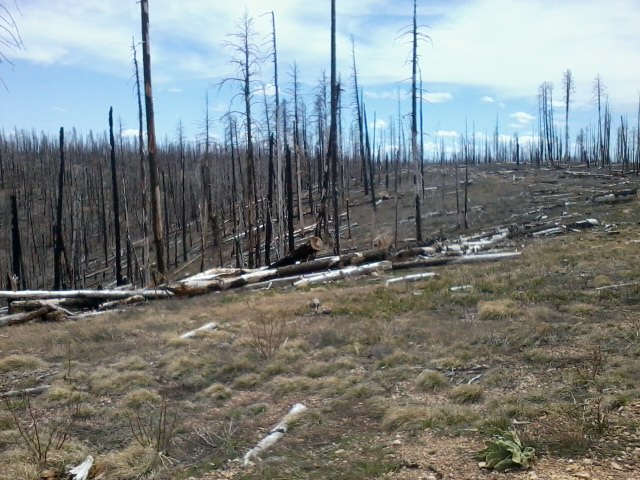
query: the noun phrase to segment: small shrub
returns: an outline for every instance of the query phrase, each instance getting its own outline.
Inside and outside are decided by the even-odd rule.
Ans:
[[[173,441],[176,431],[178,415],[176,410],[170,409],[168,401],[163,397],[159,404],[145,403],[126,412],[126,416],[130,430],[136,442],[143,448],[151,448],[156,452],[165,456]]]
[[[449,382],[446,376],[439,372],[432,370],[423,370],[417,378],[415,384],[416,388],[420,391],[426,392],[427,391],[434,391],[443,389],[449,386]]]
[[[43,412],[39,412],[33,407],[29,396],[23,396],[18,406],[7,401],[6,404],[13,417],[15,427],[19,433],[24,445],[35,462],[41,466],[47,465],[48,456],[52,451],[61,450],[69,438],[72,429],[78,416],[77,414],[80,407],[79,403],[69,409],[69,413],[60,416],[54,415],[52,420],[48,411],[46,417]],[[23,410],[22,416],[18,411]]]
[[[257,353],[265,359],[269,359],[273,357],[280,348],[285,338],[286,319],[284,315],[272,316],[259,315],[258,317],[251,319],[248,323],[251,336],[251,346]]]
[[[480,385],[474,384],[469,385],[463,385],[457,386],[451,389],[449,396],[455,403],[462,404],[467,404],[478,403],[483,399],[484,395],[484,389]]]

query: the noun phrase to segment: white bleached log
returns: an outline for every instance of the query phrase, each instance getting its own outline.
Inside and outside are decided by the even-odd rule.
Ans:
[[[14,390],[2,393],[0,393],[0,398],[7,398],[25,395],[34,395],[42,393],[49,389],[51,385],[44,385],[36,387],[19,390]]]
[[[84,461],[83,463],[74,468],[69,471],[69,475],[71,478],[71,480],[88,480],[89,474],[94,462],[94,458],[89,455]]]
[[[386,281],[386,286],[389,286],[393,284],[400,283],[405,283],[414,282],[430,278],[437,276],[437,274],[433,272],[428,272],[426,273],[414,274],[390,279]]]
[[[362,274],[369,274],[381,270],[383,271],[392,269],[392,263],[388,261],[382,261],[360,266],[353,266],[338,270],[325,272],[303,278],[295,282],[293,286],[300,287],[305,287],[311,285],[318,284]]]
[[[0,291],[0,299],[14,300],[21,299],[65,299],[69,298],[86,299],[95,299],[114,300],[123,299],[138,295],[148,299],[168,298],[173,295],[170,291],[158,289],[144,289],[142,290],[77,290],[55,291],[24,290],[18,291]]]
[[[181,335],[180,338],[185,339],[193,338],[194,337],[199,333],[206,332],[210,332],[215,330],[219,328],[218,324],[214,322],[211,322],[199,328],[186,333]]]
[[[143,296],[139,295],[135,295],[124,299],[106,302],[99,305],[98,310],[105,310],[114,308],[125,305],[130,305],[144,302],[147,300]]]
[[[300,403],[294,405],[286,415],[282,418],[281,422],[277,425],[253,448],[246,453],[243,459],[244,466],[248,466],[252,462],[252,458],[259,458],[258,456],[273,445],[285,435],[291,423],[292,423],[303,415],[307,411],[307,407]]]

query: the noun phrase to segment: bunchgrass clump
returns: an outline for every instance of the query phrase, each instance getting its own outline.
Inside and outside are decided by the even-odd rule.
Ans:
[[[0,373],[20,372],[27,371],[33,371],[45,368],[47,364],[42,360],[34,356],[28,355],[10,355],[0,360]]]
[[[517,316],[520,312],[520,310],[515,302],[508,300],[494,300],[490,301],[480,301],[478,304],[478,320],[502,320],[511,319]]]
[[[469,385],[462,385],[452,388],[449,394],[449,398],[456,403],[461,404],[471,404],[478,403],[484,398],[484,389],[479,384],[473,384]]]
[[[416,389],[424,392],[441,390],[446,388],[449,386],[449,382],[446,376],[439,372],[434,370],[423,370],[417,378],[415,382]]]

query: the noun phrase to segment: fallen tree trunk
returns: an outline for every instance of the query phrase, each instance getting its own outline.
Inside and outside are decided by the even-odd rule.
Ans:
[[[393,284],[400,283],[405,283],[414,282],[437,276],[437,274],[433,272],[428,272],[426,273],[414,274],[390,279],[386,281],[386,286],[389,286]]]
[[[273,269],[262,269],[250,271],[234,277],[225,276],[207,277],[197,276],[166,287],[178,296],[191,296],[216,291],[242,287],[275,279],[300,276],[305,274],[319,272],[337,268],[366,264],[387,259],[388,251],[380,249],[351,253],[345,255],[328,257],[298,264],[285,266]]]
[[[277,425],[253,448],[246,453],[243,459],[244,466],[247,466],[251,464],[253,458],[259,459],[258,455],[273,445],[285,435],[290,425],[307,411],[307,407],[300,403],[294,405],[288,413],[282,418],[281,422]]]
[[[20,324],[27,323],[40,318],[44,317],[55,310],[52,306],[48,305],[49,306],[44,306],[34,311],[14,314],[3,317],[0,318],[0,327],[15,325]]]
[[[105,310],[115,308],[120,306],[136,304],[145,302],[147,300],[141,295],[135,295],[119,300],[111,301],[100,304],[98,308],[100,310]]]
[[[367,274],[381,270],[390,270],[392,267],[392,263],[388,261],[382,261],[360,266],[353,266],[338,270],[325,272],[300,279],[294,283],[294,286],[299,287],[305,287],[311,285],[335,280],[363,274]]]
[[[83,463],[72,469],[68,472],[68,476],[71,477],[71,480],[88,480],[90,472],[93,466],[94,461],[93,457],[89,455],[84,461]]]
[[[322,239],[314,236],[310,238],[302,244],[293,250],[290,254],[271,264],[269,268],[272,269],[294,264],[299,261],[307,261],[312,256],[317,254],[324,246]]]
[[[203,326],[188,332],[184,334],[180,335],[180,338],[187,339],[195,337],[197,334],[205,332],[210,332],[218,329],[219,327],[217,323],[214,322],[203,325]]]
[[[23,313],[35,311],[42,308],[50,307],[52,311],[56,311],[68,316],[73,316],[73,313],[60,305],[61,302],[56,300],[27,300],[25,301],[13,301],[9,307],[9,311],[13,314]]]
[[[0,393],[0,398],[8,398],[26,395],[34,395],[42,393],[49,389],[51,385],[44,385],[36,387],[19,390],[14,390],[3,393]]]
[[[489,262],[519,257],[522,252],[503,252],[499,253],[494,253],[475,255],[468,255],[456,257],[444,257],[422,258],[410,261],[393,263],[393,271],[397,270],[417,268],[434,267],[450,264],[463,264]]]
[[[50,291],[27,290],[17,291],[0,291],[0,299],[14,300],[35,299],[47,300],[48,299],[88,299],[111,300],[125,299],[134,296],[139,295],[147,299],[158,299],[171,297],[173,294],[169,291],[162,289],[146,289],[142,290],[84,290]]]

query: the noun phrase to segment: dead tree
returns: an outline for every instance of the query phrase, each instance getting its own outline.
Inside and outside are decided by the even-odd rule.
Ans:
[[[23,277],[22,260],[22,250],[18,217],[18,208],[16,195],[12,194],[10,197],[11,210],[12,250],[12,274],[16,280],[18,289],[24,288],[25,280]]]
[[[59,137],[60,163],[58,182],[58,194],[56,212],[56,219],[54,235],[54,290],[60,290],[62,285],[62,265],[63,239],[62,226],[63,200],[65,169],[64,133],[64,128],[61,126]]]
[[[563,74],[563,92],[565,103],[565,153],[564,157],[567,162],[570,158],[569,137],[569,115],[570,105],[572,101],[572,97],[575,92],[575,87],[573,74],[571,69],[567,69]]]
[[[115,240],[116,282],[118,286],[123,285],[121,254],[122,254],[121,245],[121,234],[119,208],[119,197],[116,160],[115,145],[113,130],[113,108],[111,107],[109,111],[109,134],[110,150],[111,170],[113,205]]]
[[[161,209],[160,187],[158,179],[157,152],[152,84],[151,79],[151,61],[149,27],[149,0],[141,0],[141,20],[143,44],[143,73],[145,88],[145,99],[147,130],[147,136],[149,171],[149,177],[151,197],[151,208],[157,271],[163,278],[166,274],[163,244],[163,231]]]
[[[329,139],[329,149],[327,159],[327,163],[331,162],[332,184],[332,192],[334,212],[333,225],[334,223],[334,254],[340,255],[340,210],[338,190],[338,117],[339,87],[337,81],[336,50],[336,4],[335,0],[331,0],[331,121]]]
[[[140,181],[139,185],[140,189],[142,206],[141,212],[143,244],[142,259],[142,287],[146,286],[150,280],[149,275],[149,229],[148,206],[147,180],[145,160],[144,139],[142,100],[139,73],[139,65],[137,59],[137,53],[134,40],[132,39],[133,60],[138,110],[138,154],[140,161]]]
[[[369,195],[369,184],[367,172],[367,162],[365,149],[364,132],[363,107],[361,104],[360,91],[358,84],[358,76],[355,51],[355,41],[352,35],[351,40],[352,46],[353,73],[355,108],[356,106],[356,119],[358,130],[358,151],[361,163],[361,177],[363,178],[365,195]],[[374,203],[374,209],[375,207],[375,200]]]
[[[600,167],[604,168],[606,159],[603,134],[602,104],[603,98],[606,88],[602,80],[602,78],[599,73],[595,78],[593,84],[593,99],[597,102],[598,112],[598,138],[597,142],[598,150],[598,154],[600,158]]]
[[[256,203],[257,193],[256,164],[253,137],[253,122],[251,110],[254,92],[255,79],[262,61],[257,44],[255,42],[256,33],[253,24],[253,20],[246,11],[243,16],[236,24],[237,32],[230,35],[233,41],[225,41],[224,45],[232,54],[231,64],[236,68],[237,77],[224,79],[222,83],[232,82],[239,84],[244,104],[247,164],[246,173],[246,187],[248,212],[247,219],[248,261],[249,269],[260,265],[261,261],[260,229],[257,220],[257,208]]]
[[[0,48],[0,65],[6,63],[12,66],[12,63],[7,56],[6,51],[13,51],[20,50],[23,46],[23,44],[17,24],[12,14],[4,4],[0,3]],[[1,77],[0,78],[0,82],[6,87]]]

